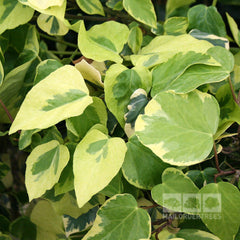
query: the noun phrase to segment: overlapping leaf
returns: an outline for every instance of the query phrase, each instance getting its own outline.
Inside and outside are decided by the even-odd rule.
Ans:
[[[142,144],[149,148],[159,157],[165,162],[172,164],[172,165],[185,166],[193,165],[202,161],[208,156],[212,149],[213,145],[213,136],[217,130],[219,118],[219,107],[217,101],[210,95],[196,90],[190,93],[178,95],[171,92],[162,92],[156,95],[148,104],[145,109],[145,114],[138,117],[135,126],[135,132]]]
[[[32,17],[34,12],[34,10],[28,7],[23,6],[23,5],[16,0],[2,0],[0,3],[0,34],[2,34],[5,30],[9,29],[13,29],[20,25],[27,23]]]
[[[119,240],[125,239],[126,240],[130,240],[149,239],[151,234],[151,220],[147,212],[142,209],[137,207],[137,203],[133,196],[129,194],[120,194],[114,196],[104,203],[97,213],[97,217],[91,230],[84,236],[83,240],[95,240],[104,239],[108,240],[112,239]],[[133,229],[137,229],[137,231],[133,231]]]
[[[107,138],[109,137],[98,130],[94,129],[89,131],[82,141],[78,145],[75,151],[74,156],[73,162],[74,180],[75,191],[79,207],[81,207],[90,200],[92,196],[107,186],[114,177],[118,172],[121,167],[124,160],[126,150],[126,146],[124,142],[121,138]]]
[[[173,11],[177,9],[191,4],[195,2],[195,0],[168,0],[166,5],[166,9],[167,15],[170,15]]]
[[[88,94],[88,90],[81,75],[77,69],[70,65],[66,65],[53,72],[47,77],[32,88],[27,95],[10,129],[10,134],[13,133],[19,129],[25,130],[38,128],[43,129],[53,125],[65,119],[82,114],[85,109],[92,101]]]
[[[69,160],[69,152],[66,146],[59,144],[55,139],[49,142],[38,146],[32,151],[27,160],[26,165],[27,165],[26,172],[26,186],[30,202],[34,198],[40,197],[44,194],[46,190],[48,190],[52,188],[54,184],[58,182],[60,175],[63,169],[66,165]]]
[[[101,62],[104,61],[109,60],[120,63],[123,61],[119,54],[123,48],[124,44],[126,43],[128,38],[129,30],[126,25],[117,22],[111,21],[106,22],[102,24],[96,25],[90,29],[91,30],[86,31],[83,20],[80,24],[80,28],[78,38],[78,45],[80,50],[85,57]]]
[[[117,119],[123,128],[125,122],[124,115],[127,111],[127,106],[130,100],[130,98],[134,91],[140,88],[144,89],[148,93],[151,87],[152,78],[150,72],[144,67],[135,67],[131,69],[119,64],[116,64],[111,66],[108,70],[106,74],[104,85],[105,85],[105,98],[107,105],[109,109],[114,115]]]
[[[78,5],[81,9],[83,11],[87,13],[88,14],[95,14],[104,15],[102,16],[106,15],[104,13],[103,7],[100,1],[101,0],[78,0],[76,1]]]

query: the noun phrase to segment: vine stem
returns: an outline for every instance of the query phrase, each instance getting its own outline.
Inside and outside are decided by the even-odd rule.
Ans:
[[[232,83],[230,76],[229,75],[228,80],[230,87],[232,95],[234,100],[238,105],[239,107],[240,105],[240,92],[239,90],[238,99],[236,96]]]
[[[213,145],[214,153],[216,167],[219,173],[223,172],[222,171],[219,166],[218,154],[217,151],[216,144],[215,141]]]
[[[77,19],[80,20],[95,21],[103,21],[116,20],[116,18],[112,17],[107,17],[101,16],[103,17],[93,16],[80,16],[66,13],[65,15],[66,19],[71,20]]]
[[[14,120],[7,108],[1,99],[0,98],[0,103],[2,107],[6,113],[8,117],[11,122],[11,124]]]
[[[212,6],[216,7],[217,3],[217,0],[213,0],[212,5]]]
[[[58,51],[50,50],[48,51],[54,54],[63,55],[71,55],[75,54],[75,57],[77,55],[81,55],[81,52],[75,52],[77,53],[70,51]]]
[[[52,37],[42,33],[39,33],[40,36],[46,39],[53,41],[58,42],[70,47],[77,48],[78,48],[77,44],[70,43],[60,39],[58,39],[54,37]]]

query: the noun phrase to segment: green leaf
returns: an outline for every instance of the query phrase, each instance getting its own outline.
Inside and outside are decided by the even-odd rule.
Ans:
[[[28,7],[24,6],[16,0],[2,0],[0,3],[0,34],[2,34],[5,30],[9,29],[13,29],[20,25],[27,23],[32,17],[34,13],[34,10]]]
[[[200,41],[187,34],[182,34],[184,35],[174,36],[169,35],[159,36],[155,37],[147,46],[143,48],[139,51],[138,55],[131,55],[131,60],[135,66],[145,66],[149,68],[161,63],[165,62],[176,54],[180,52],[185,53],[191,51],[198,53],[206,53],[208,49],[212,47],[211,43],[204,41]]]
[[[189,34],[195,38],[201,40],[205,40],[209,42],[215,46],[219,46],[223,47],[227,49],[229,49],[229,40],[226,38],[220,37],[216,35],[203,32],[197,29],[194,29],[190,31]]]
[[[240,224],[240,217],[239,213],[240,205],[240,194],[238,189],[233,185],[229,183],[225,182],[220,182],[218,183],[212,183],[207,185],[202,188],[199,192],[203,197],[203,203],[201,215],[200,215],[202,220],[210,231],[212,232],[221,239],[226,240],[232,240],[238,231]]]
[[[177,233],[175,234],[176,239],[178,239],[180,238],[186,240],[220,240],[219,238],[208,232],[203,231],[196,229],[182,229]],[[171,239],[175,239],[175,238],[169,238]]]
[[[113,21],[109,21],[102,24],[97,25],[93,26],[90,30],[86,31],[83,20],[82,22],[81,20],[79,33],[78,38],[78,46],[82,54],[86,57],[100,62],[104,61],[109,60],[120,63],[123,61],[119,54],[123,48],[124,44],[126,43],[128,38],[129,30],[126,25]]]
[[[128,38],[128,44],[134,54],[136,54],[140,49],[142,44],[143,36],[142,31],[138,26],[134,26],[136,27],[131,28]]]
[[[204,181],[204,177],[202,171],[198,170],[191,170],[187,172],[186,175],[187,176],[193,181],[195,185],[199,188],[203,187]]]
[[[123,9],[123,5],[122,0],[109,0],[106,2],[106,6],[113,9],[113,10],[117,11],[121,11]]]
[[[135,133],[144,146],[149,148],[159,157],[165,162],[173,165],[182,166],[189,166],[203,161],[208,156],[212,149],[213,145],[213,136],[217,130],[219,118],[219,107],[215,98],[208,94],[196,90],[187,94],[178,95],[171,92],[162,92],[156,95],[146,106],[144,115],[140,115],[136,121],[135,128]]]
[[[37,238],[36,240],[46,239],[50,240],[54,240],[58,239],[57,236],[66,235],[63,233],[65,233],[63,229],[62,217],[59,215],[57,215],[52,206],[50,202],[46,200],[39,200],[33,209],[31,213],[31,220],[37,227]]]
[[[40,29],[49,34],[50,35],[57,35],[59,36],[66,35],[69,29],[68,28],[64,23],[64,22],[55,17],[56,16],[44,14],[40,14],[37,19],[37,23]]]
[[[135,122],[139,114],[143,114],[144,113],[144,109],[148,102],[149,102],[146,91],[140,88],[135,91],[134,92],[131,96],[130,99],[129,104],[127,107],[129,111],[124,115],[125,120],[126,122],[124,128],[126,135],[129,137],[133,135],[135,131]]]
[[[226,31],[224,22],[220,14],[214,6],[207,7],[207,6],[200,4],[193,7],[188,11],[188,15],[189,29],[197,29],[201,31],[213,34],[222,37],[226,37]]]
[[[170,13],[177,9],[181,7],[183,7],[187,5],[189,5],[195,2],[197,0],[168,0],[167,2],[166,9],[167,15],[168,15],[172,14]]]
[[[240,34],[237,23],[235,21],[227,12],[226,14],[227,18],[232,34],[234,38],[234,39],[238,46],[240,46]]]
[[[151,221],[149,216],[147,212],[142,209],[137,207],[137,203],[133,196],[129,194],[120,194],[114,196],[105,202],[105,203],[99,210],[95,221],[93,226],[89,232],[84,236],[83,240],[96,240],[103,239],[108,240],[112,239],[119,240],[132,240],[149,239],[151,234]],[[133,231],[134,228],[137,231]]]
[[[127,111],[127,106],[129,102],[130,98],[134,91],[140,88],[144,89],[148,93],[151,87],[152,80],[151,73],[144,67],[136,67],[129,69],[124,66],[119,64],[115,64],[110,67],[107,71],[104,83],[105,87],[105,98],[107,105],[109,109],[114,115],[117,119],[121,126],[124,127],[125,121],[124,116]]]
[[[10,231],[13,236],[19,239],[24,240],[31,240],[36,238],[36,228],[35,224],[32,223],[29,218],[28,218],[24,216],[18,218],[14,221],[11,223],[10,227]]]
[[[64,17],[66,8],[67,1],[65,0],[52,0],[54,1],[45,0],[41,1],[37,0],[18,0],[19,2],[32,8],[41,13],[49,15],[52,15],[63,21],[64,21]]]
[[[82,141],[78,145],[75,151],[74,156],[73,163],[74,179],[74,183],[76,195],[79,207],[81,207],[95,194],[107,186],[114,177],[118,172],[121,167],[124,160],[126,150],[126,146],[124,142],[121,138],[110,138],[98,130],[94,129],[89,131]]]
[[[185,54],[179,53],[174,56],[166,62],[161,64],[154,68],[153,73],[153,86],[151,94],[153,96],[162,91],[172,90],[177,93],[186,93],[191,91],[202,85],[207,83],[218,82],[222,81],[228,77],[233,68],[234,59],[232,55],[225,49],[221,47],[213,47],[208,50],[206,54],[192,52],[188,52]],[[218,61],[220,57],[225,60]]]
[[[81,75],[77,69],[70,65],[66,65],[53,72],[47,77],[32,88],[28,93],[10,129],[10,135],[20,129],[26,130],[38,128],[43,129],[53,125],[67,118],[82,114],[85,109],[92,101],[88,94],[88,90]]]
[[[63,66],[60,62],[53,59],[48,59],[41,62],[40,63],[37,67],[36,70],[36,74],[34,79],[34,83],[35,85],[39,82],[45,78],[51,73],[58,69],[59,68]]]
[[[128,13],[130,15],[138,21],[147,25],[151,27],[155,28],[157,27],[156,23],[157,21],[155,12],[154,7],[151,1],[152,0],[123,0],[123,6],[124,8]]]
[[[108,125],[107,124],[107,113],[106,108],[103,102],[100,98],[96,97],[93,97],[93,103],[88,106],[84,111],[82,115],[76,117],[70,118],[66,120],[66,125],[68,130],[73,136],[73,140],[77,141],[77,142],[84,137],[91,127],[92,127],[96,124],[101,124],[104,126]]]
[[[12,238],[8,235],[7,235],[0,233],[0,240],[12,240]]]
[[[151,192],[153,200],[162,206],[166,208],[177,212],[196,213],[198,212],[198,207],[200,203],[201,205],[201,200],[197,194],[199,190],[189,177],[185,175],[179,170],[175,168],[167,168],[162,175],[162,184],[157,185],[153,188]]]
[[[42,196],[45,192],[47,190],[51,189],[55,183],[57,183],[60,177],[61,172],[69,161],[69,152],[66,146],[59,144],[56,140],[52,140],[52,141],[38,146],[32,151],[27,159],[26,166],[27,164],[26,171],[26,186],[30,201],[35,198]]]
[[[34,134],[40,131],[40,129],[34,129],[32,130],[25,130],[21,131],[21,132],[19,140],[19,150],[22,150],[29,146],[32,142],[32,138]]]
[[[164,27],[165,34],[170,35],[177,35],[186,34],[186,33],[188,26],[188,22],[186,17],[171,17],[173,18],[168,18],[164,23],[163,27]]]
[[[100,1],[98,0],[78,0],[76,1],[78,5],[81,9],[83,11],[90,15],[95,14],[104,15],[102,16],[106,15],[104,13],[103,7]]]
[[[12,116],[14,118],[19,107],[24,98],[25,92],[30,89],[26,85],[34,76],[32,72],[33,67],[35,70],[36,59],[38,55],[39,49],[39,45],[37,37],[37,32],[35,26],[26,26],[24,27],[20,27],[9,32],[9,38],[11,39],[11,43],[17,48],[20,53],[14,64],[14,68],[8,70],[9,72],[5,74],[5,78],[0,88],[0,98],[5,105]],[[2,108],[0,108],[1,122],[9,122],[8,117],[5,112]],[[21,35],[23,33],[24,37]]]
[[[10,169],[10,168],[6,163],[0,162],[0,180],[6,176]]]
[[[146,189],[150,189],[161,182],[161,177],[162,173],[169,165],[165,163],[158,157],[148,148],[141,144],[135,136],[132,136],[127,144],[127,150],[122,168],[123,173],[128,182],[135,186],[139,188]]]

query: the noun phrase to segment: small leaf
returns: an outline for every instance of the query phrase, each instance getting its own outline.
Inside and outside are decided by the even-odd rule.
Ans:
[[[155,28],[157,27],[156,23],[157,21],[155,12],[154,7],[151,1],[152,0],[123,0],[123,6],[124,8],[128,13],[130,15],[138,21],[143,23],[151,27]]]
[[[195,2],[197,0],[168,0],[167,2],[166,9],[167,15],[168,15],[172,14],[170,13],[177,9],[181,7],[183,7],[191,4]]]
[[[55,139],[49,142],[38,146],[32,151],[27,160],[26,165],[27,163],[26,174],[26,186],[30,201],[35,198],[42,196],[45,192],[47,190],[51,189],[55,183],[57,183],[60,177],[61,172],[69,161],[69,152],[66,146],[59,144]]]
[[[240,45],[240,34],[237,23],[235,21],[227,12],[226,14],[227,18],[231,31],[235,41],[238,45],[239,47]]]
[[[94,129],[89,131],[82,141],[78,145],[75,151],[74,156],[73,163],[74,179],[74,183],[76,195],[79,207],[81,207],[90,200],[92,196],[107,186],[114,177],[118,172],[122,165],[125,155],[126,150],[126,146],[124,142],[121,138],[109,138],[104,134],[98,130]]]
[[[135,126],[135,133],[143,145],[149,148],[159,157],[165,162],[173,165],[182,166],[189,166],[203,161],[208,156],[212,149],[213,145],[213,136],[217,130],[219,118],[219,107],[217,101],[210,95],[196,90],[187,94],[178,95],[171,92],[162,92],[156,95],[148,104],[145,108],[145,114],[138,117]]]
[[[30,145],[31,145],[32,142],[32,138],[34,134],[40,131],[40,129],[35,129],[31,130],[25,130],[21,131],[21,132],[19,140],[19,150],[22,150]]]
[[[132,240],[149,239],[151,234],[151,220],[147,212],[142,209],[137,207],[137,203],[133,196],[129,194],[120,194],[114,196],[105,202],[105,203],[99,210],[95,221],[93,226],[89,232],[84,236],[83,240],[96,240],[103,239],[108,240],[112,239],[117,240]],[[132,231],[133,228],[138,230],[136,231]]]
[[[57,35],[59,36],[66,35],[69,29],[68,28],[64,23],[64,22],[60,20],[54,16],[49,15],[45,14],[40,14],[37,19],[37,23],[40,29],[49,34],[50,35]]]
[[[123,8],[122,0],[109,0],[106,2],[106,6],[113,9],[113,10],[117,11],[121,11]]]
[[[66,65],[53,72],[47,77],[32,88],[28,93],[12,125],[10,129],[10,135],[20,129],[26,130],[38,128],[43,129],[53,125],[67,118],[82,114],[85,109],[92,101],[88,94],[88,90],[81,75],[77,69],[70,65]]]
[[[201,203],[201,199],[198,194],[199,189],[195,185],[190,178],[183,174],[180,170],[173,168],[167,168],[162,175],[162,184],[157,185],[153,188],[151,193],[153,200],[162,206],[170,210],[178,212],[192,213],[196,213],[199,211],[198,207]]]
[[[150,189],[161,182],[161,175],[164,169],[171,166],[163,162],[159,157],[158,157],[148,148],[141,144],[135,136],[132,136],[127,144],[127,150],[122,168],[123,173],[128,182],[135,186],[139,188],[146,189]]]
[[[3,68],[1,60],[0,63],[0,85],[1,87],[4,77],[4,69]]]
[[[141,30],[138,26],[134,26],[136,27],[131,28],[128,38],[128,44],[134,54],[136,54],[139,50],[141,47],[142,42],[143,38],[143,35]]]
[[[237,233],[240,225],[240,217],[239,213],[240,205],[240,193],[238,189],[233,185],[227,182],[221,182],[217,183],[212,183],[207,185],[202,188],[199,192],[203,197],[203,203],[201,215],[200,215],[202,220],[210,231],[212,232],[221,239],[228,240],[232,240]]]
[[[88,58],[93,59],[100,62],[108,60],[121,63],[123,59],[118,55],[122,50],[125,43],[127,42],[129,31],[126,25],[113,21],[109,21],[102,24],[97,25],[93,26],[90,30],[86,31],[83,20],[80,24],[80,28],[78,38],[78,45],[81,52],[84,56]]]
[[[92,15],[93,14],[105,15],[104,12],[103,7],[100,1],[98,0],[76,0],[77,3],[81,10],[87,13],[88,14]]]
[[[170,35],[177,35],[186,34],[186,33],[188,26],[188,22],[186,17],[171,17],[173,18],[168,18],[164,23],[163,27],[164,27],[165,34]]]
[[[110,67],[107,72],[104,83],[105,85],[105,98],[107,105],[109,109],[114,115],[117,119],[122,127],[124,127],[125,121],[124,116],[127,111],[127,106],[129,102],[130,98],[134,91],[140,88],[144,89],[148,93],[151,87],[152,80],[151,73],[144,67],[136,67],[129,69],[123,65],[115,64]]]
[[[207,6],[200,4],[191,8],[188,12],[189,29],[197,29],[201,31],[209,33],[214,34],[221,37],[226,37],[226,31],[224,22],[220,14],[214,6],[207,7]]]
[[[5,30],[9,29],[13,29],[19,26],[20,25],[27,23],[32,17],[34,13],[34,10],[28,7],[24,6],[16,0],[1,0],[0,5],[0,34],[2,34]]]

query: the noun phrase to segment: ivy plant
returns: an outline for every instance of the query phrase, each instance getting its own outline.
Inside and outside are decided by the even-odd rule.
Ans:
[[[0,5],[0,220],[0,239],[39,240],[62,240],[66,239],[99,240],[165,240],[169,239],[202,240],[240,240],[240,163],[240,33],[234,9],[240,8],[239,1],[218,1],[172,0],[162,1],[138,0],[1,0]]]

